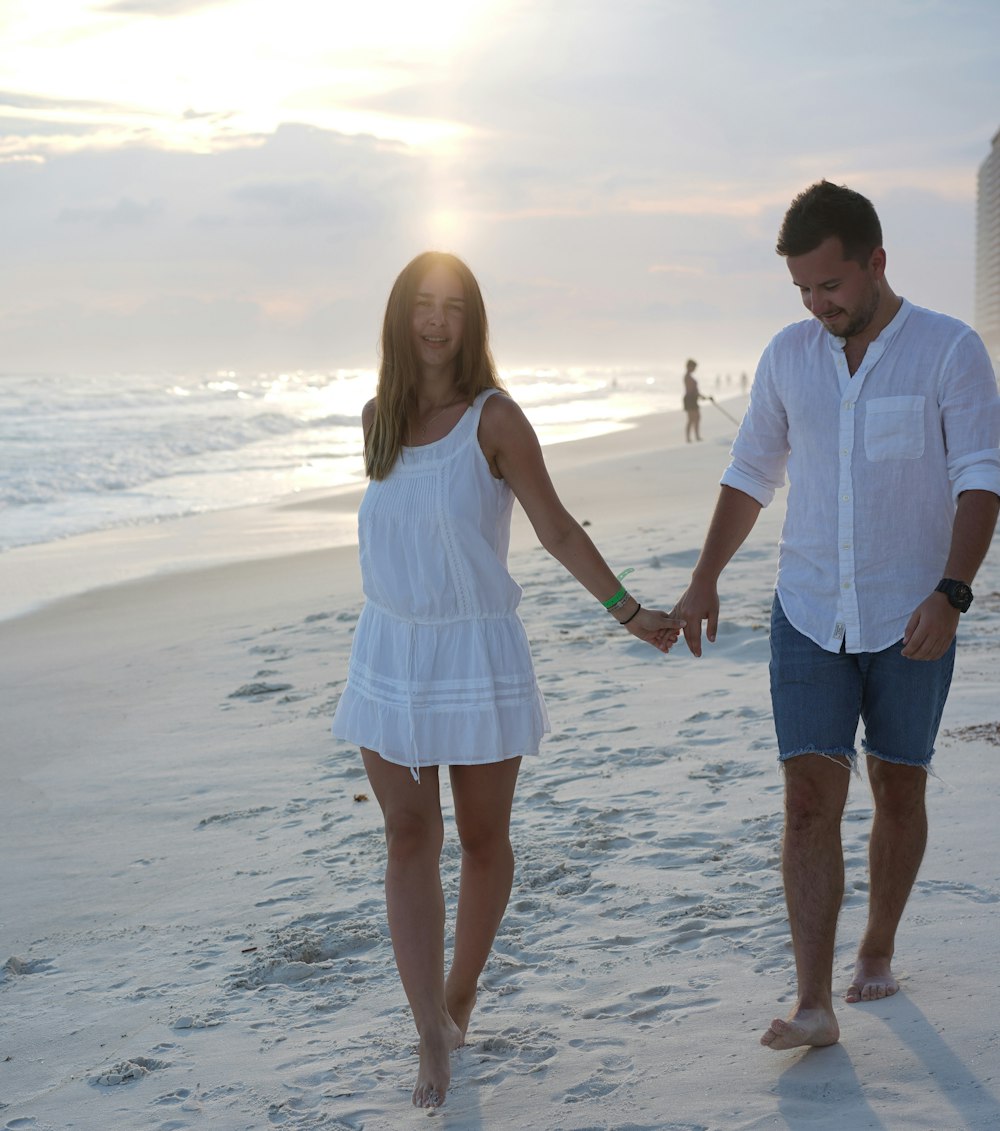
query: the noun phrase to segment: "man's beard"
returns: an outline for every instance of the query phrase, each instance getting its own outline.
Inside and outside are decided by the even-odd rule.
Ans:
[[[834,330],[828,324],[824,323],[826,329],[834,336],[846,339],[853,337],[863,332],[871,323],[877,311],[880,300],[880,291],[874,284],[863,306],[856,310],[850,318],[846,327],[841,330]]]

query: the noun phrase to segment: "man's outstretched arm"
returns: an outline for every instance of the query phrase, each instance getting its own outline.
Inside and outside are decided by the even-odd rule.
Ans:
[[[716,639],[719,610],[717,583],[722,571],[750,533],[762,509],[761,503],[742,491],[723,484],[703,547],[688,587],[671,612],[671,616],[685,620],[684,637],[692,655],[700,656],[702,652],[701,637],[702,621],[706,621],[706,637],[712,643]]]

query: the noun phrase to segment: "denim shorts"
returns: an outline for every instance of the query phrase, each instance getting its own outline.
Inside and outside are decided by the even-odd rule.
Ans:
[[[805,753],[846,756],[852,768],[856,768],[857,754],[855,743],[860,720],[864,722],[864,752],[887,762],[928,768],[934,751],[934,744],[952,678],[956,643],[937,661],[915,661],[901,657],[902,640],[884,650],[870,653],[830,653],[796,630],[788,621],[776,594],[772,608],[770,677],[773,714],[781,762]]]

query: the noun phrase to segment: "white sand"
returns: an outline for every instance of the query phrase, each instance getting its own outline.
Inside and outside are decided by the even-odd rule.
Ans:
[[[428,1118],[408,1105],[416,1065],[414,1032],[395,973],[384,920],[382,828],[356,753],[328,737],[361,598],[354,548],[315,549],[324,530],[340,542],[357,494],[71,541],[0,558],[5,613],[109,579],[118,582],[0,624],[0,909],[0,1131],[84,1129],[398,1129]],[[770,1053],[757,1042],[772,1017],[788,1011],[793,977],[778,867],[782,792],[769,716],[766,627],[781,507],[771,508],[724,578],[721,639],[700,662],[680,646],[666,659],[620,632],[517,522],[511,568],[526,589],[522,608],[554,727],[540,757],[525,763],[514,810],[515,888],[446,1105],[435,1117],[445,1129],[983,1129],[1000,1127],[1000,1038],[997,1033],[998,767],[997,651],[1000,644],[1000,545],[982,571],[968,618],[930,791],[931,844],[899,937],[900,994],[880,1003],[841,1007],[842,1042],[831,1049]],[[648,420],[632,431],[550,448],[548,461],[561,494],[616,567],[637,566],[630,583],[640,597],[669,606],[684,586],[703,534],[734,428],[706,405],[704,444],[685,446],[680,413]],[[848,881],[837,960],[839,988],[846,988],[866,901],[867,785],[854,782],[844,828]],[[457,846],[449,826],[443,863],[452,914],[456,889]],[[150,570],[236,558],[249,560],[149,577]]]

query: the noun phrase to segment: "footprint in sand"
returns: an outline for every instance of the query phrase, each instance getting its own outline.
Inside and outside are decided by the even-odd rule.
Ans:
[[[97,1074],[91,1081],[94,1085],[103,1087],[121,1085],[136,1081],[154,1071],[168,1067],[170,1063],[150,1058],[142,1057],[136,1057],[121,1062]]]
[[[235,811],[228,813],[212,815],[199,821],[197,828],[203,828],[211,825],[252,818],[274,810],[269,805],[251,809]]]
[[[977,903],[987,904],[1000,902],[1000,895],[997,891],[959,882],[917,879],[916,886],[927,891],[956,895]]]
[[[256,681],[242,685],[228,695],[228,699],[248,699],[256,702],[279,693],[292,690],[293,685],[286,683],[270,683],[262,681]]]
[[[230,990],[252,990],[272,984],[310,988],[304,984],[315,980],[317,990],[335,983],[341,991],[331,1004],[339,1008],[348,1004],[357,997],[359,987],[369,978],[381,977],[382,971],[377,967],[369,967],[364,976],[347,977],[358,957],[384,945],[383,931],[372,918],[343,919],[342,915],[317,916],[308,922],[280,929],[271,934],[269,942],[255,951],[247,969],[231,976],[229,983]],[[343,992],[349,983],[352,992]]]
[[[221,1010],[215,1010],[206,1017],[189,1014],[181,1015],[172,1022],[171,1029],[175,1031],[200,1030],[218,1027],[223,1024]]]
[[[764,772],[764,768],[754,763],[749,764],[730,760],[704,764],[696,769],[689,771],[688,776],[689,780],[704,780],[713,792],[717,792],[728,787],[735,780],[759,776]]]
[[[467,1047],[476,1057],[479,1067],[479,1074],[476,1078],[476,1083],[497,1082],[505,1078],[509,1073],[522,1074],[535,1072],[557,1054],[557,1043],[554,1034],[543,1029],[522,1029],[510,1027],[496,1034],[471,1042]]]
[[[590,1070],[587,1078],[564,1092],[561,1099],[564,1104],[580,1103],[602,1098],[611,1095],[623,1085],[634,1081],[636,1077],[634,1060],[618,1052],[604,1052]],[[576,1047],[591,1053],[596,1052],[599,1047],[607,1047],[608,1042],[580,1042]]]
[[[55,973],[55,968],[51,960],[43,958],[26,960],[16,956],[10,956],[0,971],[0,981],[4,975],[27,976],[39,973]]]

